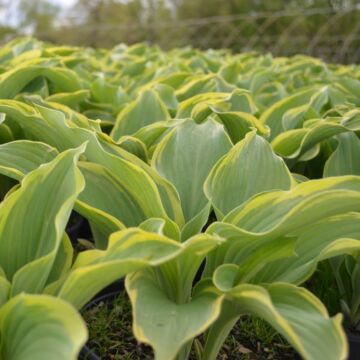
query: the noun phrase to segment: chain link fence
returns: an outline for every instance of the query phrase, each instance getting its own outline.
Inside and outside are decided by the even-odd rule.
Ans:
[[[98,47],[109,47],[122,42],[129,44],[144,41],[150,44],[156,44],[165,49],[187,46],[203,49],[216,48],[229,48],[236,52],[250,51],[269,52],[276,56],[289,56],[297,54],[305,54],[321,58],[329,62],[349,64],[350,63],[359,63],[360,57],[360,2],[359,5],[336,10],[332,9],[314,9],[258,13],[253,13],[205,18],[153,23],[150,19],[138,24],[109,24],[101,22],[94,26],[89,26],[78,23],[75,28],[76,19],[68,19],[70,26],[65,25],[54,31],[61,32],[61,41],[68,44],[87,45]],[[40,38],[52,41],[52,33],[40,34]]]

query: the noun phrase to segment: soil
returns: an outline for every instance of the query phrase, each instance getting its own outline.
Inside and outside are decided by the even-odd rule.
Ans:
[[[137,342],[132,333],[131,305],[124,291],[110,303],[102,301],[94,307],[83,311],[83,316],[89,328],[89,339],[87,346],[103,360],[150,360],[154,359],[152,349],[148,346]],[[230,334],[219,355],[217,360],[268,360],[266,359],[288,360],[301,359],[287,342],[268,325],[260,319],[249,317],[243,317],[238,322]],[[193,350],[189,360],[196,360],[195,353]],[[202,342],[202,336],[196,340]]]

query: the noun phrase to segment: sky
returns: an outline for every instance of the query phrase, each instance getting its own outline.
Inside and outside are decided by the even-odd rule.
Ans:
[[[76,0],[52,0],[53,2],[63,6],[65,7],[69,7],[75,4]]]
[[[6,23],[10,25],[16,25],[18,20],[18,15],[16,10],[17,4],[17,2],[18,1],[15,0],[11,1],[10,6],[0,10],[0,23]],[[51,2],[58,5],[62,6],[65,10],[75,4],[77,0],[48,0]],[[32,1],[34,0],[29,0]]]

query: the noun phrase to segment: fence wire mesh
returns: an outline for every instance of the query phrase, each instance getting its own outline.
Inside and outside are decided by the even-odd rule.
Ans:
[[[321,58],[329,62],[346,63],[359,63],[360,57],[360,2],[358,5],[336,10],[329,8],[259,13],[252,13],[227,16],[221,16],[156,23],[149,20],[139,24],[109,24],[103,22],[90,26],[78,23],[74,33],[74,25],[76,19],[67,19],[72,26],[64,25],[55,31],[61,31],[61,38],[64,43],[102,47],[109,47],[122,42],[129,44],[145,41],[151,44],[156,44],[165,49],[170,49],[176,47],[190,46],[202,49],[217,48],[229,48],[236,52],[250,51],[269,52],[276,56],[289,56],[297,54],[305,54]],[[40,34],[40,38],[52,41],[51,33]]]

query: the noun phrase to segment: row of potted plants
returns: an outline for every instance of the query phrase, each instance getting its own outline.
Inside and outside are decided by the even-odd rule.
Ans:
[[[131,303],[133,333],[137,341],[150,345],[156,359],[216,359],[231,330],[242,316],[252,315],[267,321],[304,359],[345,359],[348,355],[348,342],[343,325],[353,338],[359,329],[360,315],[360,240],[360,139],[360,71],[358,66],[329,65],[310,57],[277,58],[251,53],[234,55],[225,50],[203,52],[191,49],[179,49],[168,52],[142,44],[129,47],[121,45],[111,50],[100,50],[53,46],[33,39],[19,39],[0,49],[0,165],[2,201],[0,207],[0,347],[3,359],[40,358],[75,359],[87,338],[86,327],[78,312],[106,287],[121,291],[123,281]],[[82,356],[105,356],[85,347]]]

